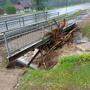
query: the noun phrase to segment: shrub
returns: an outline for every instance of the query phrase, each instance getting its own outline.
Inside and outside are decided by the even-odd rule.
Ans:
[[[13,6],[7,6],[5,9],[6,13],[9,14],[15,14],[16,12],[16,8]]]

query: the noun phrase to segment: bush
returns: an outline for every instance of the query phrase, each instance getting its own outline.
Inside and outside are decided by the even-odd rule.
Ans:
[[[15,14],[16,12],[16,8],[13,6],[7,6],[5,9],[7,14]]]

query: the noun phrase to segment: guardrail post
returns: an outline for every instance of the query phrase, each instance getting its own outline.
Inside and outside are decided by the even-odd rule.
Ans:
[[[37,14],[34,14],[35,22],[37,22]]]
[[[8,28],[7,21],[5,21],[6,30],[8,30]]]

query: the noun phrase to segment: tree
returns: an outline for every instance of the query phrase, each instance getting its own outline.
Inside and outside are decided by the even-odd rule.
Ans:
[[[33,0],[33,3],[36,10],[41,11],[39,10],[44,10],[45,9],[44,0]]]
[[[6,13],[9,14],[15,14],[16,12],[16,8],[13,6],[7,6],[5,9]]]

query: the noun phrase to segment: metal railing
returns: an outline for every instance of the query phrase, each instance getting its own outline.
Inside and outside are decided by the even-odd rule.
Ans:
[[[16,18],[12,20],[8,20],[1,22],[0,23],[0,33],[7,31],[6,32],[8,31],[9,33],[8,36],[13,36],[11,35],[18,34],[20,29],[21,29],[23,33],[24,32],[28,29],[27,28],[31,30],[35,27],[37,27],[35,25],[39,23],[45,22],[45,21],[53,18],[54,17],[55,17],[59,16],[58,12],[56,13],[48,13],[48,15],[47,12],[43,13],[35,14],[35,16],[31,15],[30,15],[23,17]],[[0,37],[0,41],[3,41],[3,38],[1,34]],[[10,32],[9,31],[14,31],[14,33],[13,34]],[[35,17],[35,19],[32,18]],[[41,26],[42,28],[42,23]],[[50,15],[51,17],[49,17]],[[33,21],[35,22],[32,22]]]
[[[0,32],[8,30],[16,29],[22,27],[24,27],[30,25],[34,23],[39,23],[37,22],[43,21],[49,19],[53,17],[53,13],[43,12],[41,13],[39,13],[25,16],[16,17],[9,19],[0,21]],[[59,12],[55,13],[54,12],[54,16],[60,15],[57,13]]]
[[[51,20],[47,20],[49,21],[43,21],[36,24],[31,25],[27,26],[26,26],[23,28],[18,28],[18,31],[17,29],[13,30],[8,30],[4,32],[3,31],[3,36],[2,36],[5,42],[6,47],[7,49],[8,57],[10,57],[14,54],[19,52],[20,51],[24,48],[28,46],[29,44],[29,46],[35,43],[40,40],[41,40],[45,33],[51,30],[53,29],[51,28],[56,28],[56,27],[55,23]]]

